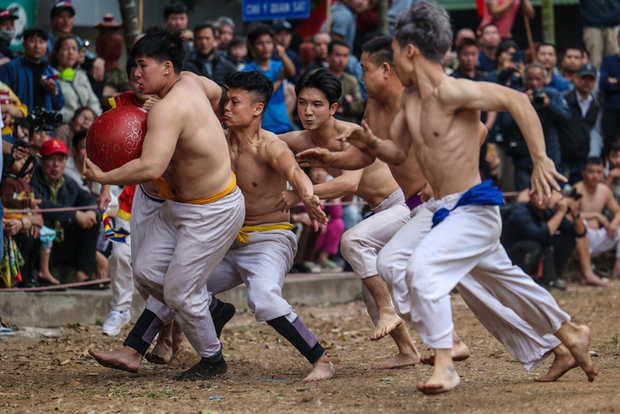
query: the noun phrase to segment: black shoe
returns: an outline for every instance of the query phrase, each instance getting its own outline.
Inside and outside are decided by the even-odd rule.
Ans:
[[[181,381],[188,381],[209,379],[227,372],[227,364],[223,357],[218,362],[208,362],[203,359],[191,368],[178,375],[174,380]]]
[[[219,340],[222,331],[226,323],[235,315],[236,310],[233,304],[220,301],[218,305],[211,315],[213,320],[217,336]]]

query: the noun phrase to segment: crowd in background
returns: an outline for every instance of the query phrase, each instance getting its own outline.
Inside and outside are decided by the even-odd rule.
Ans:
[[[548,155],[568,180],[563,193],[546,200],[528,199],[526,191],[520,195],[522,203],[507,210],[503,240],[513,260],[545,286],[562,288],[561,273],[574,250],[580,262],[584,283],[602,285],[606,283],[592,271],[591,254],[616,249],[619,259],[620,189],[620,61],[618,29],[620,22],[620,5],[594,0],[579,2],[584,42],[559,50],[549,41],[520,46],[512,38],[512,27],[519,12],[533,19],[535,11],[529,0],[486,0],[482,19],[456,31],[453,49],[445,55],[445,72],[456,78],[496,83],[525,92],[541,121]],[[67,1],[58,2],[50,11],[50,32],[32,26],[23,31],[23,54],[9,49],[17,17],[9,10],[0,10],[0,101],[2,105],[4,168],[2,188],[4,251],[1,269],[3,286],[27,287],[59,283],[52,269],[69,266],[75,270],[74,282],[108,278],[111,247],[104,234],[102,210],[116,211],[122,189],[89,182],[82,177],[86,131],[101,113],[110,108],[118,95],[132,89],[132,65],[125,70],[91,53],[83,40],[72,33],[76,9]],[[188,28],[188,9],[179,3],[167,6],[163,12],[163,25],[182,35],[187,53],[184,69],[224,84],[234,72],[257,70],[274,81],[274,93],[263,118],[263,128],[278,134],[301,128],[296,109],[295,84],[303,73],[326,67],[343,83],[335,118],[360,123],[367,99],[359,59],[361,44],[378,36],[376,0],[338,0],[332,4],[330,32],[316,21],[313,35],[301,40],[290,22],[283,20],[237,26],[232,18],[224,16]],[[340,236],[368,212],[355,196],[325,201],[330,223],[315,231],[302,208],[291,212],[300,244],[292,272],[339,272],[348,266],[339,254]],[[480,153],[480,177],[492,180],[505,192],[528,190],[533,165],[520,129],[509,113],[481,113],[481,119],[489,131]],[[389,12],[391,31],[397,14],[417,0],[392,0]],[[324,169],[307,170],[315,185],[331,178]],[[66,207],[78,209],[40,214],[36,210]],[[604,276],[620,276],[620,258],[612,270]]]

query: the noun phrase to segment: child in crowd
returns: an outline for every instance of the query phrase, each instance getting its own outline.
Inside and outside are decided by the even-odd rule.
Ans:
[[[238,71],[242,71],[248,63],[246,58],[248,51],[245,38],[240,36],[235,36],[231,42],[229,46],[228,53],[228,57],[231,62],[235,65]]]

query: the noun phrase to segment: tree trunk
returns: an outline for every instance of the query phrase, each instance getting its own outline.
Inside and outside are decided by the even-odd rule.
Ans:
[[[134,39],[140,32],[138,25],[138,19],[136,9],[136,5],[134,0],[118,0],[121,11],[123,26],[125,45],[128,57],[130,54]]]
[[[388,9],[388,0],[379,0],[377,5],[378,13],[378,30],[384,34],[389,34]]]
[[[548,42],[555,44],[555,26],[554,15],[553,0],[542,0],[542,23],[543,41]]]

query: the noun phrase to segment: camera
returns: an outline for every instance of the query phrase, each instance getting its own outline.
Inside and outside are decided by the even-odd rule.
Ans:
[[[532,103],[534,106],[538,106],[542,107],[544,104],[544,91],[541,87],[537,89],[533,90],[533,98]]]
[[[63,122],[63,118],[61,114],[57,112],[49,112],[39,107],[35,107],[30,114],[25,117],[16,117],[12,120],[14,125],[19,125],[37,130],[47,129],[51,127],[55,128],[60,126]]]

